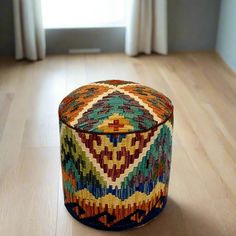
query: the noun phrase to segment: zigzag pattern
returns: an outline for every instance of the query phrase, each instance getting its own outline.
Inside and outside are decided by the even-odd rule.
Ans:
[[[108,178],[111,178],[112,181],[118,183],[118,178],[124,174],[126,170],[140,158],[146,150],[147,145],[151,144],[150,140],[154,135],[155,129],[142,134],[137,133],[131,134],[125,138],[115,147],[111,144],[106,136],[98,137],[97,135],[80,133],[78,135],[82,142],[88,151],[86,156],[91,156],[92,161],[97,167],[97,169],[102,169],[100,170],[106,173]],[[77,141],[80,142],[80,140]]]
[[[85,224],[101,229],[112,230],[119,230],[136,226],[143,224],[160,213],[166,204],[170,170],[172,141],[173,109],[170,100],[160,93],[150,88],[132,82],[118,81],[103,81],[94,83],[76,90],[63,100],[59,108],[60,124],[61,157],[65,205],[70,213],[78,220]]]
[[[129,216],[134,216],[134,213],[138,211],[142,211],[142,218],[138,217],[141,223],[141,219],[146,215],[154,208],[163,208],[163,201],[167,195],[167,189],[165,184],[158,183],[150,194],[148,196],[144,193],[137,192],[127,199],[122,201],[118,198],[110,193],[100,198],[96,198],[86,189],[81,190],[73,194],[66,190],[64,191],[65,197],[65,204],[72,204],[80,206],[72,209],[76,212],[80,219],[88,219],[95,216],[99,215],[104,216],[97,219],[106,226],[110,227],[125,218]],[[107,220],[107,215],[112,216],[112,220]],[[137,218],[134,217],[135,221]]]
[[[149,129],[157,124],[153,119],[153,116],[141,105],[135,100],[133,98],[118,91],[114,91],[105,96],[100,100],[93,104],[93,106],[85,112],[81,118],[77,119],[77,122],[74,127],[83,130],[91,131],[99,133],[104,131],[101,126],[102,122],[114,114],[122,114],[125,120],[129,121],[130,125],[129,130],[119,128],[119,132],[121,131],[144,130]]]
[[[61,148],[62,162],[66,173],[71,173],[72,179],[64,178],[64,181],[73,182],[73,178],[75,178],[77,184],[74,189],[74,192],[86,188],[96,197],[100,197],[109,193],[113,194],[122,199],[125,199],[133,194],[137,191],[144,192],[149,195],[153,188],[158,182],[168,183],[169,172],[168,172],[171,160],[171,130],[167,125],[163,125],[158,136],[146,155],[141,160],[132,172],[128,173],[127,177],[124,178],[120,188],[112,188],[106,180],[106,176],[99,172],[93,165],[93,164],[86,155],[86,151],[83,151],[78,142],[74,133],[70,128],[64,127],[62,130],[63,134],[60,136],[64,138],[61,141]],[[163,142],[166,144],[162,146]]]
[[[60,120],[65,122],[66,123],[71,124],[74,120],[79,114],[83,114],[83,109],[87,109],[88,104],[92,102],[95,99],[94,94],[96,94],[96,97],[100,95],[102,95],[110,90],[109,87],[103,86],[99,86],[95,87],[92,85],[86,85],[88,86],[79,87],[81,88],[74,91],[64,98],[59,107],[59,114]]]
[[[114,81],[102,81],[81,87],[75,90],[63,99],[59,107],[59,116],[61,121],[76,129],[84,131],[93,131],[100,132],[97,128],[100,123],[100,119],[104,120],[110,116],[110,111],[115,107],[123,114],[129,113],[128,119],[132,123],[136,124],[132,131],[142,131],[154,126],[155,123],[161,123],[170,117],[173,111],[173,107],[169,99],[161,93],[150,88],[133,82],[116,80]],[[117,99],[121,99],[117,107],[117,101],[113,102],[109,104],[109,98],[114,99],[114,94],[118,95]],[[117,131],[125,133],[128,131],[122,129]],[[126,100],[128,103],[126,104],[122,102],[122,98]],[[98,109],[92,109],[93,106]],[[117,132],[113,130],[111,133]],[[135,112],[135,117],[133,112]]]

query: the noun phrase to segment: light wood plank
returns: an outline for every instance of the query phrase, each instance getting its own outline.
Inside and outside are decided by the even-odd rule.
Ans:
[[[165,56],[154,55],[131,58],[123,54],[73,55],[65,55],[49,56],[44,60],[36,63],[16,62],[12,59],[0,58],[0,235],[58,235],[62,236],[111,235],[127,236],[156,235],[236,235],[236,154],[236,76],[222,61],[215,53],[198,53],[182,53]],[[114,233],[95,230],[81,224],[74,220],[64,207],[60,163],[58,123],[57,109],[62,98],[71,91],[90,82],[108,79],[118,79],[136,81],[159,90],[170,97],[175,107],[175,118],[172,165],[168,204],[163,213],[145,227],[127,231]]]

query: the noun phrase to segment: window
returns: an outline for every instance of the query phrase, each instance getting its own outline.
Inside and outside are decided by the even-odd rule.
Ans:
[[[112,27],[125,26],[125,0],[42,0],[42,4],[43,22],[44,28],[80,28],[103,27]]]

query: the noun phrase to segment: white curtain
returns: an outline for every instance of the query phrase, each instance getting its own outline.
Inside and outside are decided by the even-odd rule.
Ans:
[[[14,18],[15,40],[15,55],[16,59],[26,59],[34,61],[45,58],[45,34],[42,23],[41,0],[13,0],[14,12]]]
[[[129,0],[127,16],[126,41],[125,50],[128,55],[133,56],[137,55],[139,53],[144,53],[149,54],[152,52],[156,52],[162,54],[168,54],[167,24],[167,0]]]

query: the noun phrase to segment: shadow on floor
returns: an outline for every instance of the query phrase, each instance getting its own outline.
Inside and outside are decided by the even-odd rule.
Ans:
[[[76,222],[74,226],[75,231],[81,231],[81,227],[83,227],[83,232],[85,232],[85,235],[106,236],[111,235],[118,236],[156,236],[160,235],[163,236],[167,235],[173,236],[182,235],[198,235],[196,236],[205,235],[223,235],[224,233],[223,229],[212,219],[207,219],[204,215],[198,214],[195,207],[195,210],[191,208],[192,206],[180,206],[171,198],[169,198],[166,207],[162,213],[149,223],[141,227],[134,229],[117,232],[111,232],[96,230],[93,229]]]

